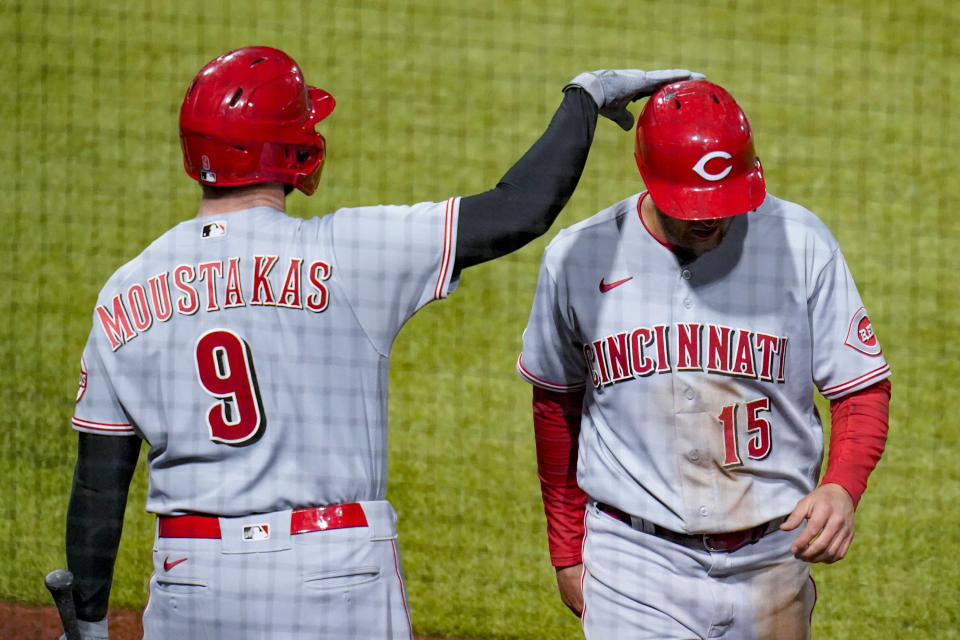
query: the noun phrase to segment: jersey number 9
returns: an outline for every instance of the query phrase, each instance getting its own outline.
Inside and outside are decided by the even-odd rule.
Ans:
[[[251,444],[261,437],[266,424],[249,345],[235,333],[225,329],[214,329],[202,334],[195,345],[195,358],[197,375],[200,384],[206,392],[218,400],[210,408],[206,416],[211,440],[216,443],[240,446]]]

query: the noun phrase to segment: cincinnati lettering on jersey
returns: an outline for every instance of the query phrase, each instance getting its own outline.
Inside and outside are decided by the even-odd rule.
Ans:
[[[594,387],[599,388],[635,378],[676,371],[704,371],[708,373],[784,383],[787,338],[768,334],[710,324],[678,323],[672,327],[676,338],[671,338],[671,327],[667,325],[642,327],[608,336],[583,345],[583,352]]]
[[[323,261],[314,261],[304,268],[304,259],[292,256],[285,264],[278,267],[279,257],[275,255],[254,255],[246,270],[242,270],[240,257],[194,265],[183,264],[149,278],[146,283],[134,283],[124,292],[114,296],[109,304],[96,306],[96,316],[111,346],[114,351],[151,328],[155,321],[166,322],[175,314],[190,316],[200,311],[211,312],[247,306],[276,307],[320,313],[327,308],[329,296],[325,281],[331,276],[331,265]]]

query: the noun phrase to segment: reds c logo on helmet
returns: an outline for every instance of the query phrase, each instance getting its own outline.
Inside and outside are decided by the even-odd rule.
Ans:
[[[732,164],[726,164],[725,168],[718,173],[711,173],[707,170],[706,165],[709,161],[718,158],[728,160],[732,158],[731,154],[724,151],[714,151],[706,154],[702,157],[693,168],[695,172],[706,180],[715,181],[721,180],[729,174],[733,167]]]
[[[268,47],[245,47],[220,56],[205,65],[191,83],[180,110],[180,134],[186,172],[195,180],[211,186],[233,186],[269,182],[278,182],[293,186],[308,195],[315,191],[325,157],[325,140],[315,129],[316,125],[333,111],[336,102],[328,92],[305,84],[301,70],[295,61],[282,51]]]
[[[647,102],[638,120],[636,135],[636,159],[641,175],[653,201],[663,213],[681,219],[703,219],[733,216],[755,209],[763,202],[766,194],[761,164],[754,150],[752,135],[746,116],[729,93],[719,86],[704,80],[677,82],[662,87]]]

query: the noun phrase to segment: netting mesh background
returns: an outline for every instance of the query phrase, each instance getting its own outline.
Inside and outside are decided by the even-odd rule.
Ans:
[[[822,593],[814,624],[823,637],[952,637],[956,634],[958,537],[957,404],[952,388],[958,369],[958,161],[957,14],[952,2],[697,0],[624,2],[341,0],[321,2],[120,2],[7,0],[0,5],[0,247],[0,553],[0,599],[45,603],[41,575],[63,563],[63,524],[73,466],[75,436],[69,427],[80,357],[97,292],[109,275],[165,230],[195,213],[200,190],[182,171],[176,116],[188,82],[202,65],[224,51],[256,43],[282,48],[299,62],[308,81],[333,93],[338,109],[321,127],[330,150],[319,190],[314,197],[290,196],[287,211],[305,217],[362,204],[409,203],[477,193],[491,187],[547,126],[565,82],[582,70],[623,67],[696,69],[729,90],[749,115],[770,192],[816,211],[839,239],[894,372],[894,403],[888,451],[859,512],[856,552],[836,568],[814,570]],[[390,497],[400,513],[400,534],[416,631],[459,637],[577,637],[578,625],[559,602],[547,556],[529,415],[529,388],[513,371],[543,248],[556,231],[642,189],[632,156],[633,137],[602,118],[580,187],[550,232],[513,255],[466,271],[452,299],[427,307],[402,330],[392,354]],[[142,511],[147,475],[140,468],[131,492],[112,606],[138,609],[145,602],[154,520]]]

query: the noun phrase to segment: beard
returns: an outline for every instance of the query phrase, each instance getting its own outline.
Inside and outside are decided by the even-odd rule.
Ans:
[[[657,210],[657,215],[667,241],[677,255],[685,262],[691,261],[719,246],[729,230],[732,223],[733,217],[699,220],[682,220],[670,217]]]

